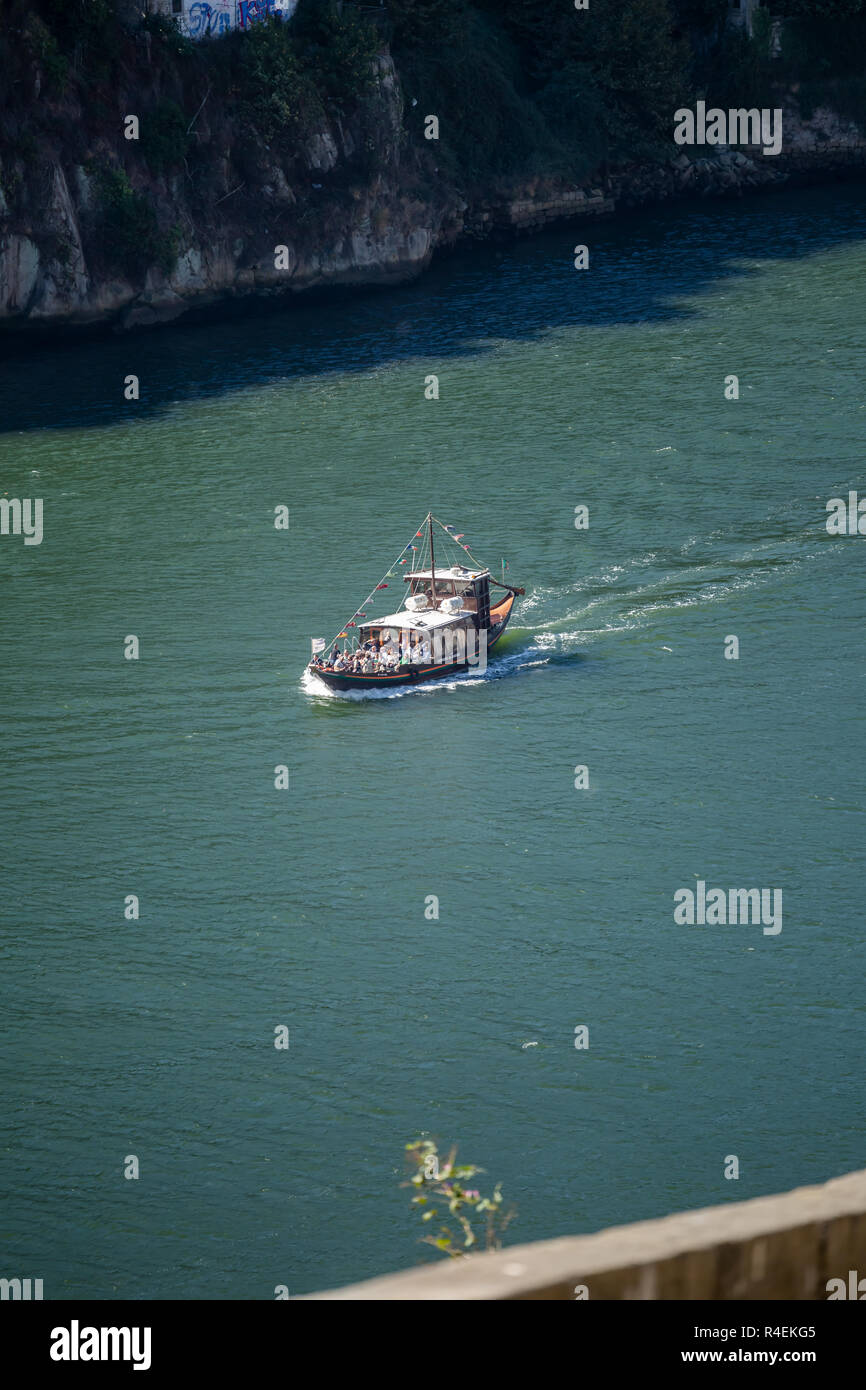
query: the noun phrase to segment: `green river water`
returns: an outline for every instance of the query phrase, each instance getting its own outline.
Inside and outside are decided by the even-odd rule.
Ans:
[[[855,184],[660,211],[455,255],[402,289],[9,357],[0,386],[0,493],[45,499],[42,545],[2,536],[3,998],[2,1273],[45,1279],[45,1298],[272,1298],[278,1284],[295,1295],[412,1265],[426,1256],[401,1183],[404,1144],[424,1134],[457,1144],[518,1207],[511,1242],[573,1233],[822,1181],[864,1163],[862,923],[864,538],[827,534],[826,501],[865,486],[866,229],[862,188]],[[313,636],[331,637],[431,510],[527,591],[486,673],[383,698],[331,698],[302,677]],[[697,885],[783,890],[783,929],[675,923],[674,893]],[[589,241],[590,270],[573,269],[575,242]],[[128,373],[141,378],[141,401],[122,398]],[[126,635],[139,636],[140,660],[123,659]],[[140,920],[124,919],[126,895],[140,897]],[[289,532],[273,527],[276,506],[290,507]],[[427,375],[439,375],[440,399],[424,399]],[[273,786],[278,764],[290,768],[289,791]],[[726,1156],[739,1157],[740,1179],[725,1180]],[[589,529],[574,529],[577,505],[589,506]],[[127,1155],[139,1158],[138,1181],[123,1178]],[[289,1027],[289,1050],[274,1048],[276,1026]],[[739,400],[724,397],[727,375],[739,376]]]

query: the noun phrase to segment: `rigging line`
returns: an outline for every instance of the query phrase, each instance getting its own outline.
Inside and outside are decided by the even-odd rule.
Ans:
[[[366,607],[367,604],[371,601],[378,590],[379,586],[378,584],[354,611],[353,615],[353,619],[348,621],[354,621],[355,615]],[[405,552],[410,547],[404,547],[382,577],[381,583],[387,578],[394,566],[398,564]],[[329,651],[334,643],[339,640],[339,634],[348,627],[348,623],[343,623],[337,633],[326,646],[325,650]]]
[[[483,569],[487,568],[485,565],[478,561],[468,546],[463,548],[460,543],[453,540],[446,527],[439,519],[434,516],[433,519],[440,527],[448,538],[456,546],[462,549],[470,558],[476,568]]]

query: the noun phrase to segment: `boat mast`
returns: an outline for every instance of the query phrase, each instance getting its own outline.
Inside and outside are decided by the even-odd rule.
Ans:
[[[429,539],[431,555],[431,606],[435,609],[435,566],[433,536],[433,522],[432,513],[428,513],[429,535]]]

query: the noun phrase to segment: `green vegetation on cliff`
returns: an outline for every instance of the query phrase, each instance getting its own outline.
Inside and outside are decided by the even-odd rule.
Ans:
[[[753,36],[727,26],[728,0],[618,0],[578,10],[567,0],[473,0],[385,0],[391,19],[391,47],[407,90],[416,95],[423,110],[440,114],[442,157],[465,177],[554,171],[581,178],[602,166],[652,160],[669,150],[673,110],[703,97],[712,105],[769,105],[774,87],[809,84],[809,107],[843,89],[851,95],[842,114],[861,115],[855,91],[862,91],[866,48],[866,0],[773,0],[772,16],[783,19],[780,53],[772,54],[770,9],[757,10]]]

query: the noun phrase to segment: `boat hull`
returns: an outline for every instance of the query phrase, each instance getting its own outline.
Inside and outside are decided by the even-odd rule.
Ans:
[[[307,668],[330,689],[342,691],[382,690],[412,685],[464,673],[470,670],[477,669],[477,665],[464,660],[433,666],[402,666],[392,673],[377,675],[354,675],[322,668],[311,662]],[[487,652],[491,650],[502,636],[510,618],[513,601],[513,596],[491,614],[501,615],[488,631]]]

